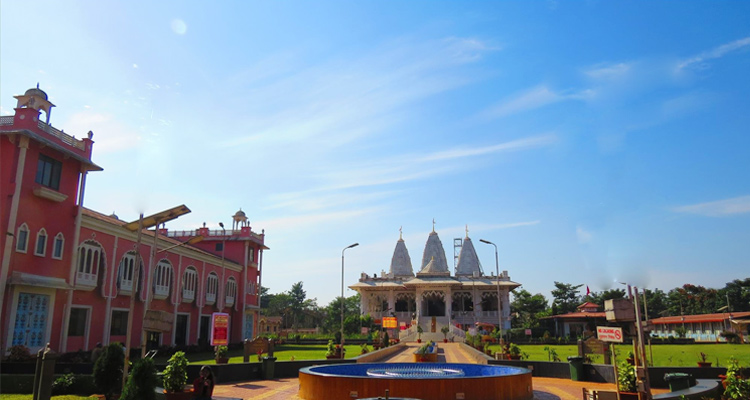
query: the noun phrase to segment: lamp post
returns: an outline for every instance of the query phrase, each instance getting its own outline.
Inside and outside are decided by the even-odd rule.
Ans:
[[[344,254],[345,250],[351,248],[355,247],[359,245],[359,243],[355,243],[345,247],[342,251],[342,258],[341,281],[341,337],[341,341],[342,351],[343,353],[344,337],[344,305],[345,301],[344,294]]]
[[[480,242],[494,246],[495,252],[496,268],[497,290],[497,303],[499,324],[498,329],[502,337],[503,326],[502,321],[501,303],[499,266],[498,257],[498,252],[496,244],[493,243],[484,239],[480,239]]]

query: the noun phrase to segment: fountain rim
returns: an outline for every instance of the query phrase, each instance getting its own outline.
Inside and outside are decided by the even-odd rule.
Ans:
[[[299,373],[306,373],[312,375],[327,377],[341,377],[357,379],[368,379],[385,380],[389,379],[402,380],[429,380],[452,379],[484,379],[492,377],[508,377],[533,373],[530,369],[516,366],[463,363],[430,363],[418,364],[405,362],[407,363],[343,363],[315,365],[299,369]],[[314,368],[357,366],[361,368],[365,368],[369,366],[384,366],[413,366],[417,365],[426,367],[449,366],[456,367],[467,366],[489,368],[499,368],[507,370],[513,370],[516,372],[499,375],[472,375],[450,376],[418,377],[408,376],[403,377],[393,376],[386,377],[370,376],[337,374],[314,371]]]

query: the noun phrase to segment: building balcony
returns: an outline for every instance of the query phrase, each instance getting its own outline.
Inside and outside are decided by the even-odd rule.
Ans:
[[[158,285],[154,285],[154,299],[159,300],[166,299],[169,295],[169,286]]]
[[[207,305],[211,305],[215,304],[217,296],[216,293],[207,293],[206,296],[206,303]]]
[[[195,300],[195,290],[183,289],[182,292],[182,301],[186,303],[187,303],[191,302]]]
[[[226,296],[225,299],[225,305],[229,307],[234,305],[235,299],[235,297],[233,296]]]
[[[126,295],[130,295],[132,293],[133,285],[133,280],[127,281],[124,280],[120,282],[120,289],[119,287],[120,294]]]
[[[76,289],[89,290],[93,290],[97,285],[97,274],[86,273],[82,272],[77,272],[76,277],[76,284],[75,282]]]

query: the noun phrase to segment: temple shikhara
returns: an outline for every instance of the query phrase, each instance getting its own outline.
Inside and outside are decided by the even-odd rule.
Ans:
[[[358,283],[348,286],[361,294],[361,309],[363,314],[368,314],[377,320],[386,317],[396,317],[399,325],[402,329],[401,340],[412,340],[416,338],[416,325],[421,326],[427,338],[443,339],[441,328],[448,326],[452,335],[463,336],[462,330],[479,325],[499,325],[502,330],[510,329],[510,311],[509,292],[522,285],[511,280],[507,272],[485,274],[467,230],[466,237],[462,239],[453,276],[448,268],[444,247],[434,228],[427,238],[418,272],[414,273],[412,261],[402,236],[397,242],[388,272],[381,271],[380,276],[363,273]]]

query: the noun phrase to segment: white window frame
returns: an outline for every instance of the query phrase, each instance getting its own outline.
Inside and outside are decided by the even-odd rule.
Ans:
[[[64,236],[60,231],[54,238],[53,243],[52,254],[52,258],[55,259],[61,260],[63,256],[64,251],[64,247],[65,241]],[[57,248],[57,243],[60,243],[59,250],[60,248],[59,255],[56,251],[58,247]]]
[[[22,223],[18,228],[16,234],[16,252],[23,253],[27,253],[29,240],[29,235],[30,231],[26,223]],[[21,237],[21,231],[25,232],[25,238],[23,243],[19,242],[19,238]]]
[[[194,266],[190,265],[186,269],[183,275],[182,284],[182,301],[188,303],[194,301],[196,297],[196,293],[198,285],[198,274],[197,270]]]
[[[212,305],[216,303],[218,290],[218,280],[219,282],[218,276],[214,271],[208,274],[206,281],[206,305]]]
[[[138,255],[133,251],[129,251],[123,255],[118,265],[118,278],[119,292],[120,294],[129,295],[132,293],[134,280],[137,278],[141,268],[137,268],[135,264]],[[130,279],[125,279],[129,276]]]
[[[104,253],[103,248],[98,242],[88,241],[81,244],[78,249],[78,254],[76,278],[76,287],[91,290],[97,286],[98,280],[97,280],[100,267],[106,262],[106,257]]]
[[[154,298],[159,300],[166,299],[169,295],[173,273],[173,268],[170,262],[166,259],[161,259],[157,264],[154,273],[154,284],[153,288]]]
[[[48,236],[46,232],[45,228],[41,228],[37,233],[35,242],[34,247],[34,255],[37,256],[44,257],[46,254],[47,242]],[[39,251],[40,244],[40,240],[43,240],[44,242],[42,246],[41,251]]]
[[[233,277],[229,277],[226,284],[225,291],[225,305],[230,306],[234,305],[237,293],[237,282]]]

